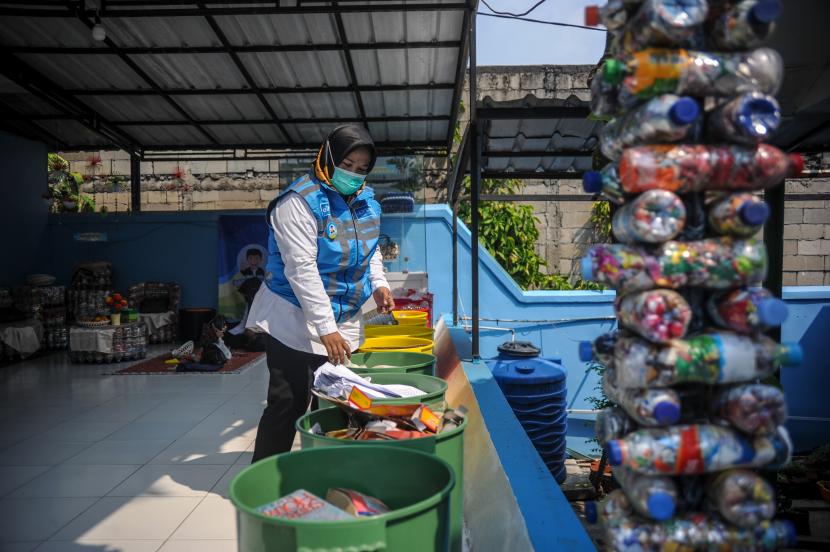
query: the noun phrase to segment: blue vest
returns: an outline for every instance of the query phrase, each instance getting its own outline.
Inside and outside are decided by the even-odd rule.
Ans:
[[[285,265],[276,242],[270,221],[273,210],[281,199],[292,193],[299,194],[309,206],[317,222],[317,267],[330,300],[336,321],[345,321],[357,314],[372,292],[369,277],[369,263],[376,250],[379,238],[381,209],[371,189],[367,187],[349,203],[338,193],[322,184],[310,173],[298,179],[269,204],[266,215],[268,231],[268,254],[265,282],[269,289],[300,308],[300,304],[285,276]]]

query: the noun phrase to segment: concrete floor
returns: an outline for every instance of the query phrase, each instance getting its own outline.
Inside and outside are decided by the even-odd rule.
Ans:
[[[223,552],[236,550],[235,513],[228,497],[228,486],[233,476],[250,463],[257,424],[263,408],[268,376],[264,359],[237,375],[106,375],[128,365],[81,365],[69,363],[65,354],[55,354],[0,369],[0,550],[7,552],[152,552]],[[155,347],[149,355],[159,354],[167,347]]]

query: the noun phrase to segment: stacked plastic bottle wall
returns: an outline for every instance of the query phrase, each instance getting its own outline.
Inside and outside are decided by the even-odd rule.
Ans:
[[[582,262],[583,277],[617,290],[618,331],[581,344],[580,356],[606,364],[603,389],[614,406],[598,415],[597,434],[620,487],[597,507],[609,546],[621,550],[774,550],[791,544],[796,536],[790,522],[775,520],[775,491],[762,474],[788,463],[791,453],[783,391],[768,383],[780,370],[801,363],[799,345],[778,343],[764,334],[786,320],[787,306],[762,286],[768,269],[765,244],[753,238],[765,222],[770,210],[756,192],[776,186],[801,171],[802,159],[764,143],[777,129],[781,116],[775,95],[781,84],[783,65],[779,54],[763,46],[783,8],[780,0],[613,0],[599,9],[600,20],[611,34],[611,50],[592,83],[594,115],[609,120],[601,136],[601,150],[610,162],[603,170],[586,174],[584,188],[617,204],[611,227],[617,243],[594,246]]]

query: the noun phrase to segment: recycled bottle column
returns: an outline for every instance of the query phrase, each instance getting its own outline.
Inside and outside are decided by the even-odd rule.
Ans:
[[[597,416],[597,434],[620,485],[598,508],[611,549],[699,549],[718,543],[722,549],[776,550],[794,543],[795,533],[791,523],[775,520],[775,492],[754,469],[774,469],[789,461],[792,445],[785,427],[786,405],[781,389],[757,382],[802,361],[799,345],[777,343],[762,333],[783,323],[787,315],[786,305],[761,286],[767,271],[766,249],[754,236],[762,227],[770,210],[753,192],[776,186],[801,171],[802,159],[763,143],[779,127],[780,111],[774,96],[781,83],[784,65],[776,51],[758,46],[771,34],[782,7],[780,0],[737,0],[728,2],[699,0],[612,0],[597,12],[611,35],[611,55],[592,81],[592,111],[609,121],[600,138],[602,152],[612,161],[606,168],[584,176],[585,190],[619,204],[611,225],[617,244],[594,246],[582,262],[583,277],[617,290],[618,331],[579,345],[581,358],[605,363],[603,389],[614,406]]]

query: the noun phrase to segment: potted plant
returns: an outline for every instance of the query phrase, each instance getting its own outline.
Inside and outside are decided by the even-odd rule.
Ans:
[[[117,326],[121,324],[121,312],[128,307],[128,301],[119,293],[114,293],[114,294],[107,296],[105,300],[106,304],[110,307],[111,313],[111,322],[113,326]]]

